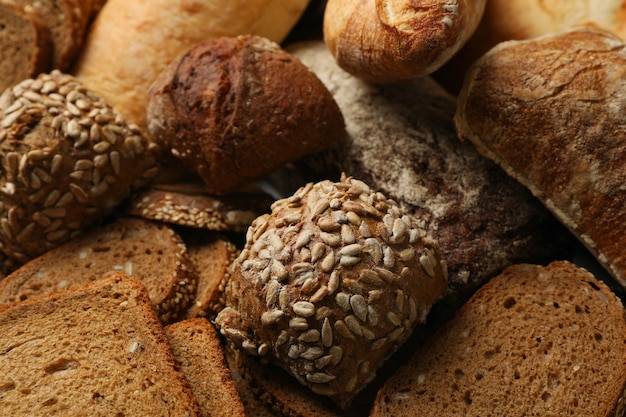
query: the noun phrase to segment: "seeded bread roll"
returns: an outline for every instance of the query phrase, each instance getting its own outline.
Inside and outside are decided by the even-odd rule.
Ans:
[[[2,168],[0,176],[0,250],[7,258],[2,270],[10,270],[70,239],[111,211],[134,190],[144,185],[158,173],[154,145],[149,145],[136,127],[128,124],[100,98],[89,91],[72,76],[55,71],[24,81],[9,89],[0,98],[0,160]]]
[[[599,29],[581,27],[551,34],[525,41],[510,41],[499,44],[478,60],[470,70],[458,101],[455,123],[460,137],[470,142],[482,153],[502,166],[504,170],[533,192],[589,249],[622,286],[626,287],[626,228],[623,220],[626,216],[626,134],[623,127],[626,123],[622,98],[626,93],[626,43],[611,32]]]
[[[0,61],[2,65],[0,80],[0,92],[13,85],[25,79],[36,77],[39,73],[51,70],[51,60],[53,46],[49,29],[43,20],[34,13],[29,13],[19,6],[6,3],[0,3]]]
[[[474,32],[482,16],[485,6],[486,0],[424,0],[417,2],[410,0],[329,0],[325,10],[323,26],[324,40],[340,67],[358,77],[371,82],[390,82],[417,78],[430,74],[450,59],[465,43]]]
[[[196,44],[210,38],[248,34],[255,34],[279,42],[283,40],[306,8],[309,0],[225,0],[213,1],[181,0],[173,2],[169,0],[107,0],[93,23],[73,72],[83,83],[113,105],[126,119],[144,129],[147,125],[145,117],[149,86],[163,69],[180,54]]]
[[[457,315],[416,351],[408,363],[387,381],[379,392],[370,417],[397,417],[421,415],[430,416],[562,416],[615,417],[624,416],[626,393],[626,321],[622,303],[606,286],[587,271],[562,260],[545,266],[522,264],[512,266],[483,286]]]
[[[198,278],[185,245],[180,236],[167,225],[138,218],[121,218],[107,225],[90,229],[80,236],[30,261],[0,281],[0,306],[46,295],[50,293],[78,286],[88,282],[103,278],[118,270],[141,280],[146,287],[151,301],[161,320],[164,324],[170,323],[180,318],[191,306],[195,298]]]
[[[201,178],[210,193],[223,194],[247,184],[304,155],[323,150],[339,139],[344,133],[342,113],[326,88],[312,72],[273,42],[257,36],[240,36],[235,38],[218,38],[205,41],[191,48],[172,62],[151,85],[147,113],[150,134],[155,141],[168,150]]]
[[[396,203],[354,178],[343,178],[338,184],[328,181],[307,184],[290,197],[276,202],[271,214],[258,217],[248,231],[246,245],[234,264],[232,275],[225,288],[225,308],[217,315],[216,324],[229,342],[243,350],[283,368],[314,392],[328,397],[344,409],[372,378],[383,362],[410,334],[417,322],[424,322],[432,304],[440,298],[446,287],[446,269],[435,244],[424,237],[424,232],[418,225],[418,220],[402,211]]]

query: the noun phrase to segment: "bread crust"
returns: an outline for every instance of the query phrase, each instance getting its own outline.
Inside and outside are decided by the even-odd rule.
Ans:
[[[621,97],[626,94],[624,48],[624,42],[609,31],[591,28],[575,28],[526,41],[509,41],[493,48],[471,68],[458,100],[455,123],[459,136],[475,145],[479,151],[502,166],[504,170],[532,191],[588,248],[622,286],[626,286],[626,260],[623,253],[626,243],[623,220],[626,216],[626,194],[623,185],[626,181],[625,137],[622,127],[626,122]]]
[[[329,0],[325,10],[323,26],[324,40],[340,67],[358,77],[371,82],[388,82],[411,79],[430,74],[451,58],[465,43],[474,32],[482,16],[485,6],[486,0],[429,0],[425,1],[355,0]]]

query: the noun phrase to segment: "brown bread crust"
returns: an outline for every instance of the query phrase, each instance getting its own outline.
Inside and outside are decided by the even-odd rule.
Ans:
[[[344,128],[342,115],[331,95],[313,73],[273,42],[257,36],[242,36],[234,38],[217,38],[200,43],[177,58],[162,72],[151,86],[147,111],[148,127],[152,137],[202,179],[210,193],[222,194],[249,183],[302,156],[325,149],[343,134]]]
[[[626,95],[624,42],[613,34],[599,29],[578,28],[526,41],[511,41],[495,47],[471,68],[459,98],[455,121],[460,138],[473,143],[479,151],[502,166],[504,170],[532,191],[563,223],[567,225],[622,285],[626,286],[626,259],[624,255],[626,237],[623,221],[626,216],[626,191],[623,185],[626,181],[625,135],[622,126],[626,123],[621,96]]]

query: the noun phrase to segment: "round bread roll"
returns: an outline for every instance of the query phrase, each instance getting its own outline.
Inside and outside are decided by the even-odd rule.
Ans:
[[[5,91],[0,99],[0,250],[7,258],[2,267],[6,271],[39,255],[67,240],[109,212],[135,189],[143,185],[158,174],[154,145],[149,145],[136,126],[128,124],[100,98],[89,91],[74,78],[57,70],[24,81]]]
[[[324,40],[340,67],[359,78],[372,82],[390,82],[417,78],[432,73],[446,62],[461,48],[474,32],[482,16],[485,6],[486,0],[429,0],[417,2],[408,0],[329,0],[325,10],[323,26]]]
[[[326,149],[345,134],[343,116],[332,96],[321,81],[298,60],[280,48],[277,44],[260,36],[246,36],[214,38],[196,45],[173,61],[159,76],[151,86],[147,111],[151,138],[200,177],[210,193],[224,194],[253,181],[300,157]]]
[[[194,0],[108,0],[95,18],[73,73],[79,80],[106,100],[129,121],[145,129],[145,110],[148,98],[148,88],[155,78],[172,60],[195,44],[214,37],[253,34],[266,37],[280,43],[298,20],[310,0],[220,0],[216,1]]]
[[[232,275],[225,287],[225,307],[216,317],[216,324],[230,343],[248,353],[259,356],[283,368],[316,393],[327,396],[344,409],[359,391],[371,380],[382,363],[409,335],[417,323],[424,322],[432,304],[442,296],[446,287],[447,271],[434,242],[428,240],[414,217],[405,214],[396,203],[356,179],[343,177],[337,184],[327,180],[307,184],[290,197],[273,203],[272,213],[258,217],[248,231],[245,247],[233,265]]]

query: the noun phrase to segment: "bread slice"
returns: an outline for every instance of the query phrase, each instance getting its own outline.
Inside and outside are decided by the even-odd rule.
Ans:
[[[178,322],[165,327],[166,334],[179,367],[185,376],[200,406],[201,416],[206,417],[242,417],[247,415],[225,359],[217,332],[211,323],[206,318],[196,318]]]
[[[181,231],[181,235],[187,247],[189,259],[197,272],[198,280],[195,298],[184,315],[185,318],[206,317],[212,320],[224,306],[223,292],[225,283],[230,278],[230,266],[241,251],[234,244],[221,234],[199,229],[191,229],[186,232]]]
[[[25,79],[32,78],[41,72],[45,72],[50,68],[52,52],[52,42],[49,30],[44,21],[35,14],[26,12],[22,7],[4,2],[0,4],[0,54],[2,65],[2,75],[0,79],[0,92],[13,85]]]
[[[457,315],[415,352],[411,360],[388,380],[378,393],[371,417],[415,415],[416,409],[423,416],[483,416],[487,415],[510,416],[623,416],[626,382],[626,321],[623,305],[606,285],[584,269],[566,261],[557,261],[545,266],[522,264],[512,266],[483,286],[459,311]]]
[[[140,279],[147,288],[150,297],[162,321],[168,323],[173,321],[190,306],[195,296],[197,276],[187,257],[186,248],[179,235],[167,225],[139,218],[119,218],[111,223],[90,230],[84,235],[54,249],[20,267],[0,282],[0,305],[7,304],[65,289],[101,278],[115,271],[121,271]]]
[[[107,416],[199,416],[198,404],[182,373],[176,369],[175,361],[164,332],[141,282],[122,273],[117,273],[106,278],[75,289],[0,309],[0,408],[5,416],[49,416],[53,415],[102,417]]]

